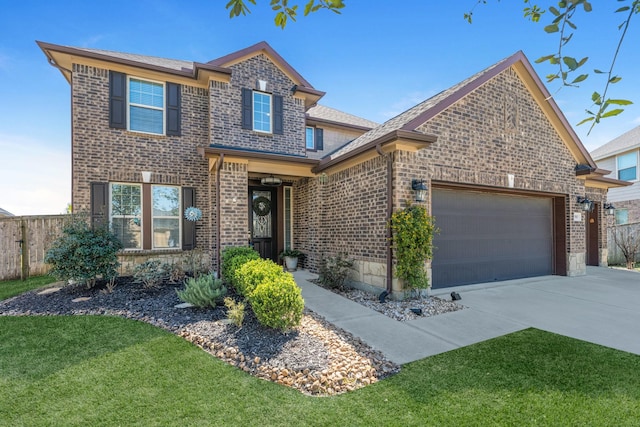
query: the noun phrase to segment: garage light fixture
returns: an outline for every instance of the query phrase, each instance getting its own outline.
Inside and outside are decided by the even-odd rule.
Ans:
[[[427,186],[424,180],[413,179],[412,182],[412,188],[415,192],[415,201],[418,202],[424,202],[426,201],[427,193]]]
[[[615,206],[609,203],[605,203],[604,206],[605,214],[609,216],[611,216],[615,215]]]
[[[592,211],[594,206],[593,202],[588,199],[588,198],[580,196],[578,196],[577,199],[577,203],[582,205],[582,210],[586,212],[590,212]]]

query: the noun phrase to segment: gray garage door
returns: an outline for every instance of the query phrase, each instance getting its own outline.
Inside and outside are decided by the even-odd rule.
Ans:
[[[434,189],[432,197],[432,212],[440,232],[434,236],[434,254],[432,262],[433,278],[433,288],[488,282],[552,274],[552,247],[553,241],[552,198],[528,197],[482,192],[442,189]]]

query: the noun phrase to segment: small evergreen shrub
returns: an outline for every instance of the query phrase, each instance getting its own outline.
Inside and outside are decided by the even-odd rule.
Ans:
[[[245,306],[244,302],[237,302],[227,296],[224,300],[224,304],[227,308],[227,318],[234,324],[241,329],[245,314]]]
[[[249,296],[249,302],[260,324],[269,327],[285,331],[299,325],[304,307],[304,301],[302,297],[300,289],[295,282],[292,275],[283,271],[281,275],[273,280],[267,280],[258,285]]]
[[[136,281],[143,284],[144,289],[149,289],[158,287],[160,283],[164,281],[167,277],[167,272],[165,266],[158,260],[148,260],[135,267],[133,276]]]
[[[75,217],[64,226],[62,236],[55,240],[46,254],[44,261],[51,265],[50,274],[61,280],[73,280],[77,282],[86,284],[89,289],[94,286],[98,277],[108,281],[117,277],[119,264],[117,253],[123,246],[116,236],[105,227],[92,229],[85,220]]]
[[[281,266],[270,260],[262,259],[256,259],[245,262],[236,272],[235,277],[236,283],[235,288],[237,292],[248,298],[258,285],[265,281],[274,280],[284,273]]]
[[[348,254],[344,253],[339,253],[335,256],[331,256],[323,259],[321,263],[318,281],[324,286],[330,288],[342,288],[347,277],[350,269],[352,269],[355,261],[348,258]]]
[[[248,247],[230,247],[222,251],[221,272],[226,283],[236,288],[236,282],[235,275],[237,270],[245,263],[251,260],[259,259],[260,257],[256,251]]]
[[[215,307],[218,303],[222,301],[227,293],[227,289],[220,279],[215,279],[211,273],[194,278],[188,278],[185,283],[185,289],[177,291],[178,297],[183,301],[192,304],[197,307]]]

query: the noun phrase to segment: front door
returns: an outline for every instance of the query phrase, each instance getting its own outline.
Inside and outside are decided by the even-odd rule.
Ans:
[[[251,229],[251,246],[259,253],[262,258],[271,259],[277,262],[277,201],[277,193],[276,189],[267,187],[249,187],[249,221]]]
[[[595,203],[592,211],[588,212],[587,217],[586,233],[587,237],[586,245],[587,247],[587,265],[594,266],[599,266],[599,224],[598,220],[599,204]]]

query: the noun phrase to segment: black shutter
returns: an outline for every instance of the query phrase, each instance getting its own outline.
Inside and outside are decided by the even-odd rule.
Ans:
[[[283,97],[278,95],[273,95],[273,134],[284,134],[283,123]]]
[[[171,136],[181,136],[181,85],[168,82],[166,86],[166,100],[167,108],[166,112],[167,116],[166,129],[166,135]]]
[[[109,74],[109,125],[111,128],[126,129],[126,75],[118,72],[110,71]]]
[[[253,130],[253,121],[252,116],[253,112],[252,97],[253,94],[251,89],[242,88],[242,128],[244,129]]]
[[[182,224],[183,228],[182,247],[183,250],[191,250],[196,248],[196,222],[187,220],[184,217],[184,212],[187,207],[195,206],[195,188],[191,187],[182,187]]]
[[[100,228],[108,225],[108,183],[102,182],[92,182],[90,187],[91,189],[91,205],[90,209],[91,213],[91,224],[92,228]]]
[[[316,150],[323,150],[323,129],[321,128],[315,128],[315,144]]]

